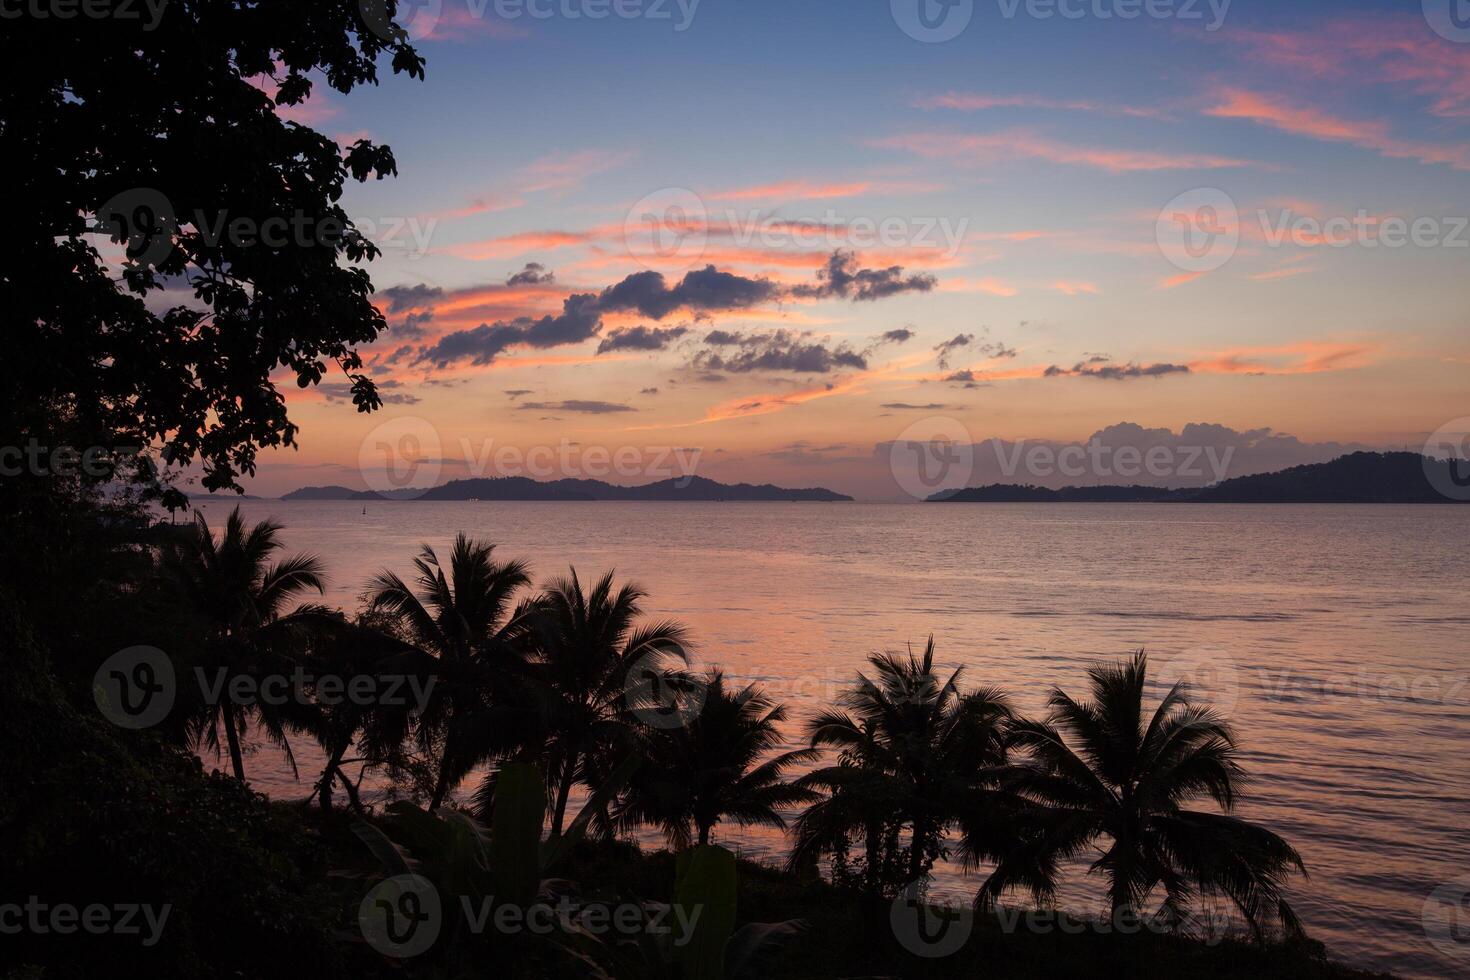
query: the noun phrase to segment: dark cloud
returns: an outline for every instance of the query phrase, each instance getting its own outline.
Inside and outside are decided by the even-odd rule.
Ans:
[[[534,392],[530,389],[507,389],[503,392],[512,400]]]
[[[502,352],[513,345],[546,348],[582,342],[596,335],[601,325],[596,296],[592,294],[573,294],[564,301],[562,314],[538,318],[521,317],[511,321],[500,321],[445,335],[432,346],[421,349],[415,363],[429,363],[441,368],[458,361],[468,360],[474,365],[490,364]]]
[[[990,386],[989,384],[980,382],[972,370],[964,369],[950,374],[941,379],[943,382],[962,386],[966,389],[977,389]]]
[[[829,258],[826,267],[818,271],[816,285],[793,287],[791,295],[802,298],[849,297],[855,301],[873,301],[906,292],[929,292],[937,283],[935,277],[925,273],[906,275],[904,267],[895,265],[884,269],[870,269],[856,268],[857,256],[851,251],[835,250]]]
[[[1140,378],[1157,378],[1172,374],[1189,374],[1189,366],[1164,363],[1141,365],[1131,362],[1121,365],[1106,363],[1102,359],[1095,357],[1086,361],[1077,363],[1073,368],[1067,369],[1052,365],[1045,370],[1044,376],[1049,378],[1063,376],[1088,377],[1106,380],[1126,380]]]
[[[1015,348],[1008,347],[1002,342],[992,342],[979,345],[977,349],[983,354],[992,359],[1012,358],[1016,357],[1018,352]]]
[[[867,369],[867,358],[845,345],[831,347],[810,339],[808,335],[779,330],[774,332],[733,336],[733,343],[722,344],[724,348],[734,347],[738,350],[702,350],[695,355],[693,363],[700,370],[714,372],[745,373],[759,371],[783,371],[801,373],[826,373],[843,368]]]
[[[717,270],[712,264],[703,269],[689,272],[675,286],[670,287],[661,272],[649,271],[632,274],[620,282],[603,290],[597,301],[604,312],[634,310],[655,320],[660,320],[677,309],[686,308],[696,312],[742,309],[779,297],[779,288],[769,280],[748,278]]]
[[[689,332],[688,328],[682,326],[667,328],[640,326],[615,329],[605,336],[599,345],[597,353],[628,349],[633,350],[664,350],[676,340]]]
[[[887,331],[878,338],[878,343],[904,343],[912,339],[916,334],[914,330],[908,327],[904,327]]]
[[[648,387],[640,390],[639,394],[652,396],[658,394],[660,389],[657,387]]]
[[[421,339],[426,332],[423,325],[433,319],[433,313],[430,309],[417,312],[410,312],[400,321],[389,326],[394,335],[406,339],[414,340]]]
[[[822,446],[817,446],[805,441],[797,441],[773,451],[758,454],[766,458],[787,463],[830,463],[842,458],[830,455],[849,448],[848,444],[840,443]],[[845,457],[855,459],[861,457]]]
[[[949,406],[938,403],[920,404],[897,403],[887,403],[880,406],[880,407],[893,410],[913,410],[936,411],[948,409]]]
[[[379,295],[388,299],[388,313],[395,314],[414,309],[420,309],[443,297],[444,292],[443,288],[422,284],[411,286],[394,286],[380,291]]]
[[[975,338],[973,334],[959,334],[950,340],[942,342],[933,348],[937,355],[938,366],[942,369],[948,369],[950,355],[956,350],[972,343]]]
[[[637,411],[634,407],[605,401],[572,399],[558,402],[524,402],[517,407],[521,410],[561,411],[588,414],[605,414]]]
[[[709,332],[704,339],[704,343],[715,346],[727,346],[739,344],[741,340],[740,335],[732,332],[717,329]]]
[[[506,282],[507,286],[552,284],[555,280],[555,274],[540,263],[531,262],[526,264],[521,271],[510,276]]]
[[[714,372],[706,372],[696,376],[695,380],[710,383],[720,383],[728,380],[724,375]]]

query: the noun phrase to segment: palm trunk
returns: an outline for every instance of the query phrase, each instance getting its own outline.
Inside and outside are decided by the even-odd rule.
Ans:
[[[909,860],[909,879],[911,883],[918,880],[921,873],[923,860],[925,832],[922,821],[915,819],[913,823],[913,829]]]
[[[434,792],[430,801],[429,810],[434,811],[440,807],[449,790],[449,757],[447,751],[441,763]]]
[[[340,744],[328,761],[318,785],[320,794],[321,808],[325,811],[330,811],[332,807],[332,785],[340,774],[341,762],[352,741],[350,737]]]
[[[558,837],[562,832],[564,816],[570,792],[573,782],[576,762],[578,753],[574,750],[569,756],[563,772],[559,787],[553,815],[552,834]]]
[[[882,888],[883,871],[882,866],[882,823],[871,820],[866,826],[865,835],[866,874],[868,890],[873,894],[878,894]]]
[[[698,842],[700,846],[705,846],[709,844],[709,838],[711,829],[711,825],[701,824],[699,827]]]
[[[239,735],[236,729],[233,716],[227,705],[222,712],[228,747],[235,777],[241,782],[245,782],[244,764]]]
[[[357,786],[350,781],[345,772],[338,768],[336,775],[340,779],[348,797],[349,803],[354,813],[362,813],[363,807],[359,795]]]

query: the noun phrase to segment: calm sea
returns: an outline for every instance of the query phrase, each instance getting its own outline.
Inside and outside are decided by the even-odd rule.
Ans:
[[[246,501],[246,517],[281,520],[288,549],[314,551],[328,564],[330,601],[353,608],[368,577],[383,567],[406,573],[421,541],[445,550],[459,529],[498,544],[498,557],[527,557],[541,580],[575,565],[585,579],[611,568],[648,589],[651,615],[681,619],[693,629],[699,659],[743,681],[759,681],[791,704],[795,723],[832,698],[874,651],[920,645],[933,633],[942,663],[965,666],[968,683],[1003,685],[1025,709],[1038,710],[1052,686],[1084,694],[1086,666],[1146,647],[1164,680],[1186,676],[1213,693],[1239,729],[1252,782],[1244,813],[1281,833],[1302,850],[1312,877],[1294,886],[1294,901],[1311,932],[1344,962],[1413,977],[1470,974],[1470,898],[1453,914],[1427,900],[1436,889],[1470,889],[1470,507],[1421,506],[681,504],[637,503],[370,503],[314,502]],[[248,762],[256,788],[282,798],[305,796],[319,756],[302,745],[303,783],[265,749]],[[751,857],[776,860],[785,847],[780,834],[727,828],[720,841]],[[1065,888],[1062,904],[1082,912],[1102,908],[1096,883],[1079,877]],[[941,868],[944,891],[967,899],[979,882]],[[222,523],[231,502],[211,501],[204,509],[213,524]]]

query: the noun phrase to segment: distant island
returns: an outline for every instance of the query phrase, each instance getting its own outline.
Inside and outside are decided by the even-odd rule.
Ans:
[[[360,491],[342,486],[304,487],[283,495],[280,499],[290,501],[354,500],[487,501],[628,501],[833,502],[852,501],[851,497],[823,488],[787,489],[768,484],[726,484],[694,476],[665,480],[641,486],[625,487],[589,479],[564,479],[543,482],[524,477],[475,478],[456,480],[435,487],[389,491]]]
[[[1325,463],[1301,465],[1277,472],[1238,477],[1208,487],[1176,489],[1142,486],[1092,486],[1055,489],[1026,485],[992,485],[938,493],[927,498],[927,502],[964,503],[1032,502],[1317,503],[1462,503],[1441,493],[1428,476],[1432,472],[1441,486],[1463,485],[1463,478],[1455,481],[1449,462],[1406,452],[1380,453],[1356,452]]]

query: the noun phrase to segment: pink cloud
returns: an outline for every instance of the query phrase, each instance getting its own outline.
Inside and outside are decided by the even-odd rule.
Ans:
[[[522,192],[565,191],[577,188],[589,177],[623,166],[637,155],[632,151],[613,151],[597,149],[590,149],[566,153],[551,154],[537,159],[522,169],[519,187]]]
[[[972,135],[937,133],[917,133],[891,137],[874,142],[881,148],[905,150],[924,157],[979,163],[991,163],[1009,160],[1038,159],[1058,164],[1091,167],[1115,173],[1236,168],[1254,166],[1250,161],[1206,154],[1175,154],[1153,151],[1079,146],[1048,139],[1028,130],[1009,130],[997,133]]]
[[[1445,117],[1470,117],[1470,48],[1444,41],[1431,32],[1417,13],[1400,17],[1364,16],[1343,18],[1302,31],[1258,32],[1238,29],[1219,33],[1220,40],[1242,46],[1252,58],[1315,79],[1328,79],[1407,86],[1413,93],[1431,98],[1430,112]]]
[[[504,259],[535,252],[586,244],[592,239],[592,233],[545,230],[521,232],[496,238],[447,246],[439,250],[448,255],[471,260]]]
[[[1090,112],[1146,118],[1163,118],[1163,111],[1155,108],[1082,101],[1059,100],[1027,95],[999,96],[951,91],[947,93],[916,98],[912,103],[915,108],[928,109],[947,109],[959,111],[979,111],[1000,108],[1030,108]]]
[[[1470,146],[1444,146],[1397,139],[1391,136],[1386,123],[1344,119],[1310,106],[1291,104],[1278,97],[1239,89],[1227,88],[1218,94],[1216,104],[1206,109],[1205,114],[1213,117],[1246,120],[1285,132],[1331,142],[1344,142],[1375,151],[1390,158],[1413,159],[1428,164],[1445,164],[1460,170],[1470,169]]]

